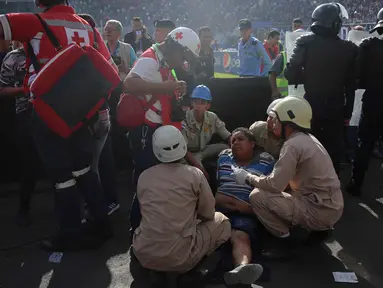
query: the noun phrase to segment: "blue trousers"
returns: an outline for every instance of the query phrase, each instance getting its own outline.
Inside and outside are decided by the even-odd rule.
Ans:
[[[133,185],[135,188],[137,187],[138,179],[142,172],[147,169],[159,163],[153,153],[152,138],[155,131],[159,126],[153,127],[146,125],[142,125],[135,128],[129,133],[129,137],[131,146],[132,154],[134,165]],[[139,225],[141,220],[141,215],[139,203],[136,195],[135,194],[131,208],[130,215],[131,228],[133,232]]]

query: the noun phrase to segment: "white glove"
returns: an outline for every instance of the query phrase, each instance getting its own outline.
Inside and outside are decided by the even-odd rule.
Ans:
[[[241,168],[239,168],[232,166],[233,173],[230,175],[233,175],[237,183],[243,185],[247,184],[246,181],[247,177],[251,174],[245,170]]]

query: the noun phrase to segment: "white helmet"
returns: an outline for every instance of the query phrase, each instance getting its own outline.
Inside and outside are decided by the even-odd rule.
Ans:
[[[312,109],[308,101],[302,98],[292,96],[288,96],[284,98],[273,108],[273,112],[278,116],[278,120],[282,123],[292,123],[301,128],[308,130],[311,128],[312,113]]]
[[[183,27],[178,27],[170,32],[167,37],[172,39],[177,43],[181,45],[186,51],[190,51],[195,55],[193,56],[199,57],[200,48],[201,48],[200,40],[196,32],[189,28]]]
[[[267,111],[267,115],[273,118],[275,118],[276,115],[275,115],[274,111],[272,111],[277,104],[283,99],[281,98],[282,99],[277,99],[275,100],[268,106]]]
[[[185,140],[182,134],[176,127],[170,125],[166,125],[158,128],[154,133],[152,139],[153,148],[153,152],[156,157],[160,162],[164,163],[168,163],[176,161],[182,159],[186,155],[187,151],[187,145]]]

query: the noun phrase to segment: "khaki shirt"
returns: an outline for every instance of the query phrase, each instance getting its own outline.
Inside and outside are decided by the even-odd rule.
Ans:
[[[249,182],[257,188],[266,190],[272,192],[279,192],[283,191],[289,183],[294,197],[298,201],[303,201],[310,204],[312,211],[326,209],[331,210],[342,211],[344,203],[339,179],[335,171],[330,157],[326,150],[323,146],[314,136],[300,132],[296,132],[285,142],[281,150],[280,156],[274,167],[273,172],[268,176],[250,176]]]
[[[215,208],[215,200],[206,178],[200,170],[194,167],[177,163],[170,164],[159,164],[144,171],[138,180],[137,195],[142,216],[140,226],[136,229],[133,241],[134,254],[145,268],[161,271],[174,271],[181,270],[188,265],[196,239],[196,226],[202,221],[214,220]]]
[[[255,138],[256,144],[258,147],[262,148],[266,152],[272,155],[275,159],[279,158],[280,151],[283,144],[283,140],[280,140],[275,137],[272,133],[268,131],[267,126],[267,122],[263,121],[257,121],[251,125],[249,129],[253,134]]]
[[[210,142],[213,135],[218,134],[222,139],[226,141],[230,137],[231,133],[227,130],[223,121],[221,121],[215,113],[208,111],[205,112],[204,121],[203,123],[198,123],[195,118],[193,109],[186,112],[186,119],[182,123],[182,133],[188,145],[188,150],[191,152],[198,152],[203,151]]]

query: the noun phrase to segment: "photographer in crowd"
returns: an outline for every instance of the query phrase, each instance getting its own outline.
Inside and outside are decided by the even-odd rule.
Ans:
[[[132,31],[126,34],[124,38],[124,42],[130,44],[133,48],[134,49],[137,56],[138,58],[145,51],[150,48],[153,43],[153,41],[149,35],[147,30],[144,26],[141,19],[138,17],[134,17],[132,23]]]

